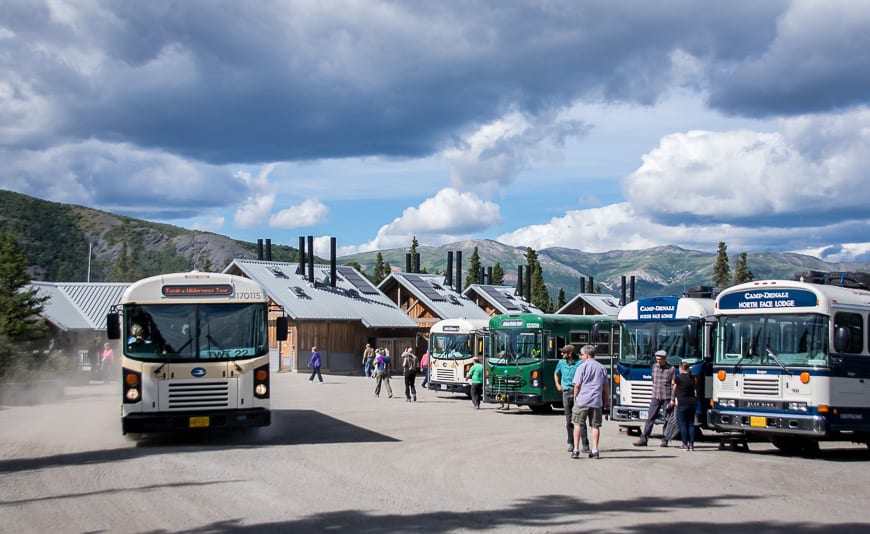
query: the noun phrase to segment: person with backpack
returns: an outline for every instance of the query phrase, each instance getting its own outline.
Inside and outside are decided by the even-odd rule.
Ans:
[[[402,355],[403,376],[405,387],[406,402],[416,402],[417,398],[416,391],[415,382],[417,371],[417,358],[413,352],[412,347],[407,347]]]
[[[375,368],[376,384],[374,393],[376,397],[379,397],[383,383],[385,384],[388,395],[388,398],[392,398],[393,394],[390,382],[390,378],[389,374],[390,370],[390,362],[388,354],[384,348],[378,348],[375,358]]]

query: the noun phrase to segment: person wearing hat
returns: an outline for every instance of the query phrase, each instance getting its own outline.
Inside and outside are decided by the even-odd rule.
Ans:
[[[652,368],[652,392],[646,422],[640,439],[633,444],[637,446],[646,446],[656,420],[660,413],[663,417],[666,411],[673,409],[674,405],[673,392],[673,384],[676,373],[675,368],[668,363],[666,350],[660,350],[655,353],[655,363]],[[667,447],[668,439],[662,439],[661,446]]]
[[[479,409],[481,401],[483,388],[483,381],[484,369],[478,356],[473,356],[472,361],[473,363],[469,369],[466,378],[470,380],[470,392],[473,405],[475,409]]]
[[[557,390],[561,392],[564,411],[566,422],[567,440],[569,452],[573,451],[574,445],[574,426],[572,422],[572,411],[574,404],[574,386],[573,381],[577,367],[581,364],[575,353],[575,347],[571,343],[561,348],[560,351],[562,358],[557,364],[554,373],[554,380]],[[586,453],[590,452],[589,447],[588,435],[584,432],[582,436],[582,452]]]

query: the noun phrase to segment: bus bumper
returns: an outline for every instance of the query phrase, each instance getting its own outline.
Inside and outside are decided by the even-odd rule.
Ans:
[[[489,403],[506,403],[520,405],[527,405],[534,406],[542,404],[544,402],[541,395],[535,394],[513,393],[486,393],[484,396],[484,402]]]
[[[122,434],[137,433],[195,431],[215,429],[239,429],[271,425],[271,411],[262,408],[254,409],[225,411],[193,412],[132,413],[122,417]]]
[[[824,417],[816,415],[805,415],[770,412],[764,413],[751,412],[751,413],[733,410],[711,409],[708,413],[708,425],[718,431],[738,431],[758,433],[800,435],[821,437],[826,434],[826,421]]]
[[[426,387],[431,390],[463,393],[466,394],[470,394],[470,383],[448,382],[438,382],[430,380]]]
[[[616,405],[612,411],[611,420],[619,422],[631,422],[642,423],[647,420],[648,406],[640,407],[626,406]]]

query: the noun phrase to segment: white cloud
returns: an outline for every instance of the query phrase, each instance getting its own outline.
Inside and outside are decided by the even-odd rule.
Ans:
[[[373,240],[354,249],[356,252],[401,247],[409,244],[412,237],[416,236],[420,242],[428,244],[441,244],[470,237],[473,233],[482,231],[493,225],[502,224],[502,219],[499,206],[493,202],[481,199],[473,193],[458,191],[452,188],[444,188],[433,197],[427,199],[418,206],[406,208],[402,215],[389,224],[382,226]],[[350,253],[354,247],[343,247],[342,254]]]
[[[225,221],[225,218],[221,216],[204,219],[198,219],[191,222],[191,227],[195,230],[213,232],[218,231],[223,225]]]
[[[315,199],[306,199],[300,204],[280,211],[272,215],[269,220],[269,226],[288,229],[309,226],[327,222],[328,208],[322,203]]]

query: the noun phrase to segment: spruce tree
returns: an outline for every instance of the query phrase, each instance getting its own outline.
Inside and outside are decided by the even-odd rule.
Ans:
[[[376,285],[378,285],[386,278],[385,265],[382,254],[381,252],[378,252],[376,256],[375,263],[371,280]]]
[[[411,272],[415,273],[419,273],[421,266],[417,264],[417,251],[419,244],[416,238],[416,236],[412,236],[411,247],[410,245],[411,268]]]
[[[537,252],[533,249],[529,247],[525,255],[527,266],[531,273],[531,303],[547,313],[552,312],[552,302],[547,288],[545,284],[541,265],[539,261]]]
[[[493,265],[492,279],[490,283],[492,285],[503,285],[504,281],[505,272],[500,264],[500,262],[496,262],[494,266]]]
[[[464,283],[464,288],[468,288],[472,284],[477,284],[481,283],[480,276],[480,272],[481,264],[477,246],[475,246],[469,260],[469,267]]]
[[[563,288],[560,288],[560,289],[557,295],[557,303],[555,307],[555,310],[559,310],[567,304],[565,292]]]
[[[754,273],[748,268],[747,259],[747,252],[741,252],[736,262],[733,280],[735,285],[751,281],[754,279]]]
[[[0,376],[6,375],[13,360],[20,356],[31,353],[29,343],[46,335],[47,327],[41,315],[48,297],[39,295],[35,288],[27,288],[30,281],[27,271],[27,257],[11,233],[5,232],[0,237]]]
[[[720,287],[729,287],[731,278],[728,256],[727,253],[727,245],[723,242],[719,242],[718,247],[718,253],[716,261],[713,267],[712,280],[715,286]]]

